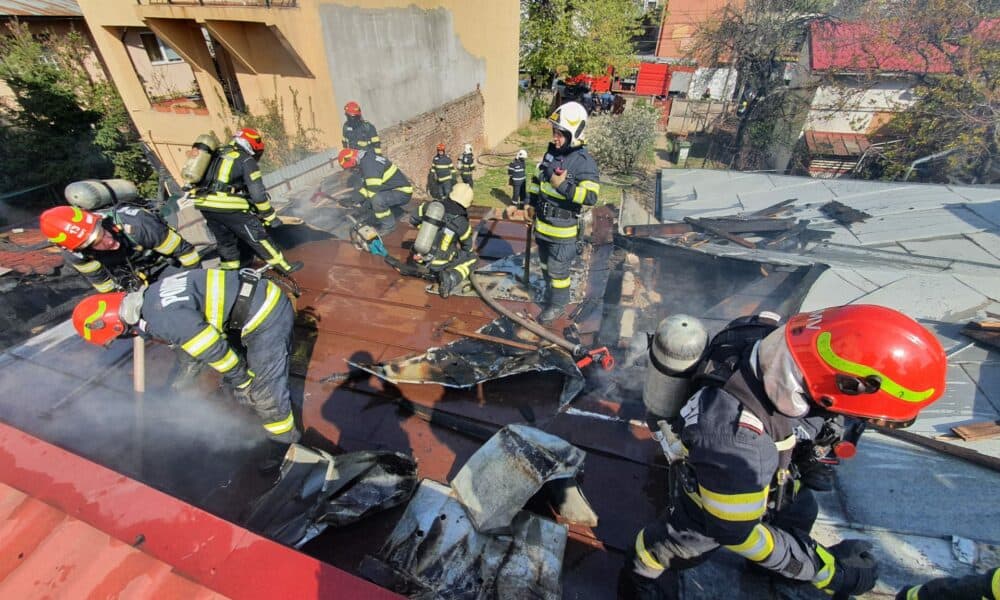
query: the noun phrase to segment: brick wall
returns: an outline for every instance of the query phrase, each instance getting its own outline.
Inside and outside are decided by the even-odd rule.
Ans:
[[[410,179],[419,188],[414,195],[423,197],[427,174],[438,143],[444,143],[452,160],[457,162],[465,143],[471,143],[476,156],[485,151],[484,112],[483,96],[478,89],[474,92],[394,126],[389,127],[376,123],[385,153]]]

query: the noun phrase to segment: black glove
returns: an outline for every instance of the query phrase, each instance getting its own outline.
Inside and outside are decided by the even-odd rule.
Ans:
[[[843,541],[829,548],[829,552],[835,559],[835,569],[833,577],[826,589],[851,595],[858,595],[870,591],[874,587],[878,577],[878,564],[871,552],[873,545],[867,541],[854,539]]]

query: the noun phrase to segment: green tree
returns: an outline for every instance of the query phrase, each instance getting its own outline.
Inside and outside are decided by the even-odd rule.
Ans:
[[[295,129],[289,133],[286,123],[284,102],[277,94],[277,89],[273,97],[263,99],[263,113],[248,112],[239,117],[239,127],[252,127],[261,132],[265,145],[265,151],[261,160],[262,171],[269,172],[296,162],[316,152],[318,148],[317,129],[304,126],[302,115],[302,108],[298,101],[298,91],[289,88],[292,96],[292,112],[294,116]]]
[[[80,50],[89,47],[84,37],[76,31],[64,36],[47,35],[34,37],[25,24],[14,21],[8,25],[7,35],[0,37],[0,76],[14,92],[16,105],[0,107],[0,189],[13,189],[46,183],[61,185],[76,179],[113,176],[133,180],[147,195],[155,189],[154,173],[144,155],[139,137],[116,90],[107,80],[91,77],[83,62],[89,53]]]
[[[634,0],[521,0],[521,24],[520,55],[521,69],[529,73],[533,82],[545,86],[552,74],[573,75],[584,73],[602,74],[609,65],[620,71],[635,62],[632,39],[641,33],[641,13]]]
[[[647,101],[639,100],[630,104],[622,115],[609,115],[592,118],[587,138],[588,147],[603,170],[621,174],[632,174],[646,157],[650,156],[653,149],[656,130],[660,116],[660,111]]]

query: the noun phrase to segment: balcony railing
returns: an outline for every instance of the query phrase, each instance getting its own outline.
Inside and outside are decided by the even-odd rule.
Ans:
[[[296,8],[297,0],[136,0],[138,5],[176,5],[181,6],[244,7],[285,8]]]

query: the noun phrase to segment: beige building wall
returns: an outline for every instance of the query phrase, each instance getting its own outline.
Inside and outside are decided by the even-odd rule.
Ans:
[[[263,114],[265,101],[277,101],[282,108],[287,129],[293,131],[298,124],[315,131],[323,147],[339,147],[344,103],[350,100],[375,103],[381,98],[393,98],[384,110],[384,122],[373,121],[382,130],[417,115],[406,113],[416,104],[412,90],[385,76],[403,56],[393,56],[395,48],[406,47],[414,31],[390,30],[390,25],[399,23],[401,11],[418,11],[412,28],[421,28],[420,11],[450,24],[453,44],[407,49],[432,56],[443,51],[455,56],[466,54],[483,65],[478,79],[445,68],[426,75],[440,78],[440,84],[457,90],[443,100],[456,100],[479,87],[484,100],[485,144],[494,145],[517,127],[517,78],[519,10],[518,0],[454,0],[422,1],[360,0],[353,2],[332,2],[328,0],[298,0],[294,8],[246,7],[240,1],[226,6],[148,4],[145,0],[78,0],[108,68],[142,136],[150,142],[174,176],[178,175],[192,140],[209,129],[222,136],[233,130],[236,123],[200,28],[204,27],[230,57],[232,75],[250,112]],[[185,58],[194,73],[208,111],[207,115],[154,112],[121,36],[141,28],[151,29]],[[330,33],[333,26],[321,17],[332,10],[364,11],[375,34],[356,39]],[[302,108],[298,119],[292,109],[293,100]],[[332,72],[350,74],[335,79]]]

